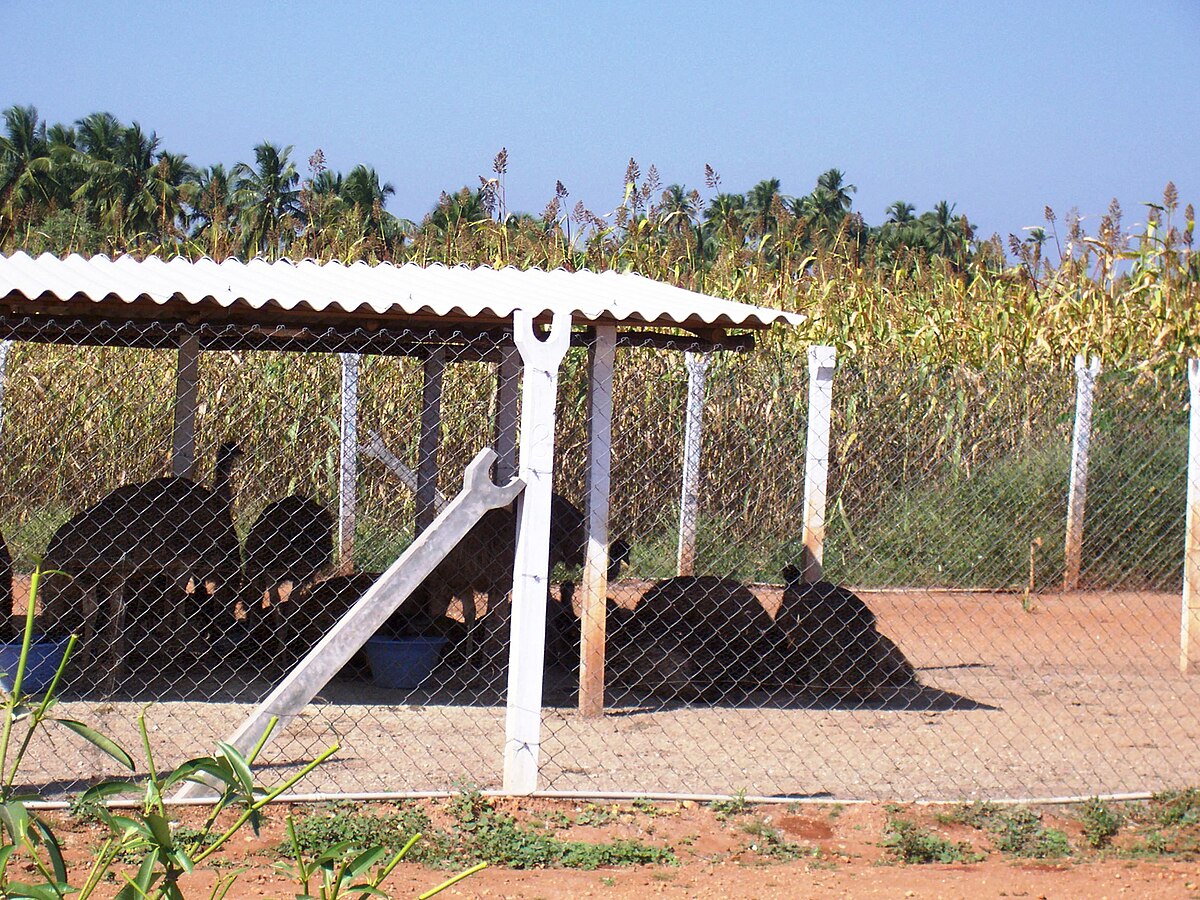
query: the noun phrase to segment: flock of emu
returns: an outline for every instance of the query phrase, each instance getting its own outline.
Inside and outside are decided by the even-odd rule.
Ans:
[[[177,475],[121,486],[59,527],[45,549],[39,626],[49,638],[80,635],[80,649],[71,667],[75,682],[113,688],[125,677],[127,662],[153,658],[161,650],[174,662],[218,648],[241,650],[261,665],[286,667],[303,655],[377,579],[376,573],[333,574],[333,518],[323,506],[305,497],[289,496],[266,506],[241,543],[234,527],[231,482],[239,448],[230,442],[219,449],[210,486]],[[710,576],[678,577],[656,582],[631,609],[608,602],[607,655],[610,686],[644,690],[653,696],[718,701],[738,691],[786,685],[859,697],[916,684],[913,668],[894,644],[877,629],[874,615],[858,595],[826,582],[804,584],[797,569],[786,568],[783,600],[774,618],[742,583]],[[447,660],[475,674],[500,667],[507,658],[506,595],[512,584],[517,515],[511,508],[490,510],[381,630],[388,637],[430,633],[447,637]],[[570,581],[547,599],[547,665],[577,672],[581,632]],[[550,566],[581,567],[587,540],[583,515],[568,500],[554,495],[550,523]],[[0,612],[13,610],[11,561],[0,538]],[[615,582],[630,552],[627,542],[617,539],[610,548],[610,580]],[[0,615],[9,632],[2,640],[15,637],[15,616]],[[487,594],[486,614],[481,616],[475,599]]]

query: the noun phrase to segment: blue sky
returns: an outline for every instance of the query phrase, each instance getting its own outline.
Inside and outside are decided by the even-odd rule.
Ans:
[[[858,189],[854,206],[874,225],[893,200],[905,199],[923,210],[946,198],[988,234],[1040,224],[1045,204],[1062,214],[1076,206],[1092,229],[1114,195],[1124,204],[1128,223],[1142,220],[1141,201],[1159,199],[1167,179],[1175,180],[1183,202],[1200,203],[1200,93],[1196,79],[1200,2],[1188,0],[1138,2],[552,3],[130,3],[9,0],[2,13],[9,56],[0,74],[0,106],[33,103],[49,121],[70,121],[103,109],[157,131],[167,149],[187,153],[194,164],[248,160],[261,140],[291,145],[301,172],[318,146],[336,170],[367,162],[397,188],[389,209],[418,221],[443,191],[476,184],[502,145],[509,149],[508,207],[540,213],[560,178],[576,200],[603,214],[619,203],[627,159],[657,166],[664,184],[677,181],[702,190],[706,162],[720,172],[723,190],[744,191],[761,178],[779,177],[786,195],[806,194],[823,170],[837,166]]]

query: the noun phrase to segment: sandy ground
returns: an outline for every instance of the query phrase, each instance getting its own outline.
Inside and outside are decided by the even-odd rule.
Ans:
[[[663,705],[649,697],[609,698],[618,705],[601,719],[583,719],[574,709],[573,685],[560,672],[548,679],[543,720],[541,786],[547,790],[727,793],[873,799],[1019,798],[1149,791],[1200,783],[1200,675],[1182,676],[1177,672],[1179,599],[1169,594],[1095,593],[1038,596],[1027,612],[1018,594],[915,592],[864,593],[880,624],[917,666],[922,688],[872,703],[851,703],[784,691],[732,694],[715,706]],[[379,689],[362,681],[336,680],[265,752],[262,778],[268,783],[337,741],[341,748],[335,758],[307,779],[298,790],[350,792],[499,787],[505,714],[500,685],[465,687],[445,672],[440,690],[404,692]],[[255,673],[224,668],[209,671],[186,662],[169,669],[171,685],[146,681],[138,692],[113,699],[66,699],[58,713],[94,725],[133,751],[140,745],[135,718],[145,708],[159,767],[211,750],[213,741],[229,734],[270,686]],[[118,772],[109,759],[64,730],[34,745],[22,779],[54,796],[75,783]],[[778,590],[763,587],[759,593],[768,609],[777,602]]]

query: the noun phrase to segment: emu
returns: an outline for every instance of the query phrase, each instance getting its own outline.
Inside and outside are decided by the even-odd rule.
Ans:
[[[175,476],[121,486],[59,528],[48,543],[43,566],[67,574],[48,577],[45,583],[47,632],[80,633],[85,657],[96,666],[106,654],[112,661],[103,671],[109,688],[123,675],[128,604],[127,587],[131,580],[154,582],[163,579],[170,581],[169,606],[162,618],[169,622],[175,639],[179,641],[188,581],[201,578],[214,580],[216,596],[224,597],[226,587],[237,587],[241,570],[238,544],[232,523],[230,483],[233,465],[241,453],[236,444],[226,443],[218,451],[211,490],[184,477]],[[107,608],[107,619],[101,632],[101,603]]]
[[[804,584],[799,568],[787,565],[782,573],[785,584],[783,599],[775,620],[786,633],[793,649],[803,661],[810,678],[819,686],[833,688],[851,696],[869,696],[885,689],[917,684],[914,667],[894,643],[878,631],[875,615],[861,598],[846,588],[824,581]]]

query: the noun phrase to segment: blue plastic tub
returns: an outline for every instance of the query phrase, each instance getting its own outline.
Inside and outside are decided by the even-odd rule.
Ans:
[[[416,687],[429,676],[437,662],[447,639],[443,637],[418,637],[392,638],[372,637],[366,642],[365,650],[375,683],[382,687],[396,689],[410,689]]]
[[[56,641],[35,642],[30,645],[23,684],[23,693],[35,693],[45,690],[50,684],[61,663],[68,644],[68,640]],[[18,643],[0,643],[0,674],[0,685],[7,693],[11,691],[16,674],[22,645]]]

